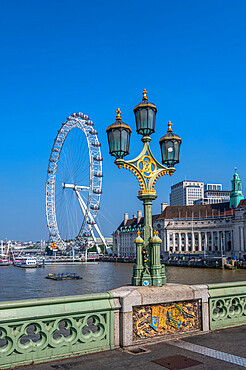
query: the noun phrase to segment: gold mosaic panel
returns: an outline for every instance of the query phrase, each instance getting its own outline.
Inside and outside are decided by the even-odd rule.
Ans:
[[[196,301],[185,301],[173,303],[167,303],[155,305],[133,307],[133,340],[135,340],[163,335],[192,331],[201,329],[200,308],[200,303],[197,299]]]

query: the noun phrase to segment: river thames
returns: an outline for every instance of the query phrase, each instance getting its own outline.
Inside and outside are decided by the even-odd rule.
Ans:
[[[87,294],[103,292],[125,285],[129,285],[131,282],[132,270],[133,264],[121,263],[108,263],[102,262],[98,264],[66,265],[55,265],[45,266],[44,268],[28,269],[9,266],[4,266],[0,267],[0,301],[33,299],[40,298]],[[179,267],[167,266],[166,269],[167,282],[171,283],[192,284],[217,283],[223,282],[246,281],[246,270],[230,270],[210,269]],[[75,280],[57,281],[49,280],[45,278],[49,273],[75,273],[81,276],[83,280]]]

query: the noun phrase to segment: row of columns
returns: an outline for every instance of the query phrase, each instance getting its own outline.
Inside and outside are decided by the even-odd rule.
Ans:
[[[166,242],[164,244],[164,252],[178,252],[176,253],[193,252],[216,251],[227,250],[227,243],[229,239],[232,243],[232,231],[221,230],[221,231],[218,230],[213,232],[212,231],[190,232],[167,232]],[[227,241],[226,237],[226,232],[229,233],[229,237]],[[196,243],[195,236],[197,235],[198,243]],[[202,234],[204,234],[204,239],[202,243]],[[182,235],[184,235],[184,238],[182,242]],[[215,236],[215,235],[217,236],[217,241]],[[175,239],[177,235],[177,240]]]

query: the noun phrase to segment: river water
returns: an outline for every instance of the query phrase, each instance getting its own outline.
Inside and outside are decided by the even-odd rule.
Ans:
[[[131,283],[132,270],[133,264],[100,262],[99,264],[65,265],[50,265],[43,268],[31,269],[20,268],[11,266],[0,266],[0,301],[32,299],[40,298],[87,294],[103,292]],[[171,283],[196,284],[242,281],[246,280],[246,270],[228,270],[195,268],[167,266],[166,269],[167,282]],[[75,273],[82,276],[82,280],[53,281],[45,278],[49,273]]]

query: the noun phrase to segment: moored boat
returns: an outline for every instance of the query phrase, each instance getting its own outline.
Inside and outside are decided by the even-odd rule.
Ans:
[[[11,262],[10,261],[9,259],[0,259],[0,266],[9,266]]]
[[[13,261],[13,265],[17,267],[28,268],[37,268],[38,266],[37,259],[32,257],[22,257]]]
[[[45,277],[48,279],[57,280],[78,280],[83,278],[75,273],[61,273],[55,274],[49,273],[51,274],[47,274],[49,275]]]

